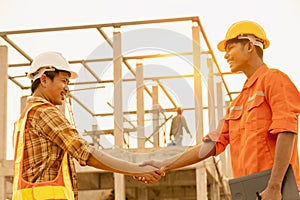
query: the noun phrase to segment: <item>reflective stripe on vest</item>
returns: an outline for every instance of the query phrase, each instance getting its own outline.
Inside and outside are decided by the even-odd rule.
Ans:
[[[26,107],[19,120],[15,124],[13,139],[14,139],[14,147],[15,151],[14,162],[14,170],[13,191],[13,195],[12,200],[43,200],[50,199],[52,200],[57,199],[61,199],[74,200],[74,194],[72,189],[72,185],[70,177],[68,161],[68,154],[64,152],[64,156],[57,176],[54,180],[38,183],[30,183],[24,180],[22,176],[23,164],[23,156],[25,139],[24,138],[24,133],[28,112],[34,107],[45,103],[38,102],[30,105]]]

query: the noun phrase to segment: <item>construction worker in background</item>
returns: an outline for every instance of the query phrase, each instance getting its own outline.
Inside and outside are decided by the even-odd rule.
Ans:
[[[188,135],[189,133],[190,138],[192,138],[192,136],[188,127],[186,121],[185,117],[182,115],[183,109],[180,107],[178,107],[177,110],[177,114],[172,120],[170,131],[170,140],[173,141],[174,141],[175,145],[181,146],[182,145],[183,135],[183,127],[186,131]]]
[[[78,199],[77,186],[77,180],[73,158],[77,160],[81,166],[89,165],[99,169],[135,176],[138,175],[143,177],[145,183],[153,183],[157,181],[161,175],[160,171],[154,171],[156,168],[143,168],[134,163],[127,162],[113,157],[101,151],[88,146],[85,140],[80,137],[76,129],[73,128],[64,115],[56,106],[62,105],[69,90],[68,86],[70,78],[76,78],[77,74],[71,70],[69,64],[61,54],[56,52],[45,52],[36,57],[32,63],[28,76],[32,81],[32,96],[28,99],[26,107],[19,120],[15,123],[14,136],[14,147],[15,151],[14,162],[13,200],[52,199]]]
[[[220,122],[217,129],[203,138],[203,143],[199,144],[188,150],[181,155],[162,161],[146,161],[143,165],[151,165],[160,168],[166,172],[170,170],[178,168],[199,162],[211,156],[218,156],[230,144],[231,157],[233,176],[236,178],[269,169],[273,169],[267,186],[262,192],[258,194],[262,200],[282,200],[281,188],[283,179],[289,164],[291,164],[297,181],[298,188],[300,188],[298,149],[297,143],[298,139],[298,118],[297,116],[300,112],[300,95],[297,89],[287,75],[276,69],[269,68],[263,61],[263,49],[266,49],[270,43],[262,27],[257,23],[250,21],[239,21],[231,26],[228,30],[224,40],[218,43],[218,48],[221,52],[225,52],[225,57],[233,73],[242,72],[246,75],[247,79],[240,94],[232,101],[224,117]]]

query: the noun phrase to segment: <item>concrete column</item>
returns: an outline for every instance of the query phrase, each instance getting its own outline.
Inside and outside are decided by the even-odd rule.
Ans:
[[[208,103],[209,123],[209,131],[212,131],[216,129],[216,115],[215,96],[215,87],[214,78],[213,63],[211,58],[207,58],[208,76]],[[211,199],[214,200],[219,200],[220,198],[220,192],[218,182],[215,180],[213,180],[213,182],[211,186]],[[219,176],[217,175],[219,174],[215,173],[215,177]]]
[[[8,86],[8,50],[7,46],[0,46],[0,98],[0,112],[1,110],[0,119],[0,167],[3,167],[3,163],[6,158],[6,151],[7,124],[7,106]],[[4,176],[0,176],[0,199],[5,199],[5,193],[6,189],[5,184],[5,178]]]
[[[196,135],[196,143],[198,144],[200,143],[203,136],[204,129],[203,126],[203,112],[202,91],[202,79],[200,71],[201,60],[200,43],[200,39],[199,28],[196,22],[193,22],[192,31],[192,35],[193,41],[192,46],[193,50],[193,54],[194,76],[194,81],[195,109],[195,113]],[[206,169],[204,168],[203,168],[196,169],[197,196],[197,200],[206,200],[207,198],[207,194],[206,173]]]
[[[1,199],[5,199],[6,193],[5,181],[5,177],[4,176],[0,176],[0,197]]]
[[[203,112],[202,91],[202,79],[200,71],[201,60],[200,59],[201,55],[200,50],[200,41],[199,28],[195,22],[193,22],[192,32],[193,44],[192,43],[193,51],[193,55],[194,75],[194,88],[195,108],[196,136],[197,140],[197,144],[200,143],[201,139],[203,136]]]
[[[205,167],[197,167],[196,170],[196,182],[197,200],[207,200],[207,176]]]
[[[126,199],[125,186],[125,179],[123,174],[115,173],[114,174],[114,183],[115,199],[118,200],[124,200]]]
[[[220,195],[221,197],[220,192],[220,190],[218,182],[214,180],[212,184],[211,185],[210,192],[211,190],[210,195],[211,193],[210,199],[213,200],[220,200]],[[217,174],[214,176],[218,176]]]
[[[0,46],[0,75],[1,73],[0,80],[0,108],[1,112],[0,119],[0,150],[1,148],[0,155],[0,161],[5,160],[6,160],[6,147],[7,127],[7,106],[8,86],[8,50],[7,46]]]
[[[100,137],[101,135],[94,134],[97,132],[98,128],[98,124],[97,123],[93,123],[95,124],[92,124],[92,128],[93,134],[92,138],[93,142],[95,148],[98,149],[100,146]]]
[[[113,76],[114,86],[114,117],[114,126],[115,146],[121,148],[123,148],[123,119],[122,90],[122,56],[121,43],[122,45],[121,38],[120,27],[115,27],[115,29],[113,35],[113,72],[114,78]]]
[[[212,131],[216,129],[216,119],[215,96],[215,87],[214,78],[213,63],[211,58],[207,58],[208,76],[208,108],[209,128],[209,132]],[[214,179],[213,182],[211,186],[211,192],[210,192],[212,200],[219,200],[220,196],[220,192],[218,184]],[[218,176],[216,172],[215,175],[216,178]]]
[[[232,178],[233,177],[232,173],[232,169],[231,162],[230,152],[229,148],[227,148],[224,153],[225,155],[226,162],[225,160],[226,165],[226,169],[225,174],[226,174],[228,178]],[[229,107],[230,103],[229,101],[225,101],[225,108],[227,109]]]
[[[213,63],[211,58],[209,58],[207,59],[208,75],[208,105],[209,123],[209,131],[211,131],[215,130],[216,126],[215,103],[215,93],[214,82],[213,67]]]
[[[113,66],[114,98],[114,115],[113,113],[114,121],[114,138],[115,146],[118,148],[123,148],[123,137],[124,139],[123,130],[123,121],[122,88],[122,58],[123,60],[122,53],[122,46],[121,38],[120,27],[116,27],[114,28],[113,37]],[[114,184],[115,194],[115,199],[121,200],[125,200],[125,184],[124,175],[120,174],[114,173],[115,180]]]
[[[141,61],[139,59],[136,64],[136,89],[137,117],[137,147],[140,148],[144,148],[145,146],[145,140],[144,121],[144,74],[143,65]]]
[[[160,108],[158,100],[158,85],[156,84],[152,86],[152,98],[153,116],[153,132],[155,132],[155,134],[153,136],[153,143],[154,147],[159,147],[159,118]]]
[[[216,83],[217,99],[217,121],[221,120],[224,116],[224,94],[223,89],[222,82],[218,82]]]
[[[216,82],[217,98],[217,121],[219,122],[224,116],[224,100],[223,93],[222,82],[218,82],[217,84]],[[226,156],[226,151],[220,155],[221,163],[222,172],[224,172],[226,176],[227,174],[227,168],[230,163],[227,163]]]

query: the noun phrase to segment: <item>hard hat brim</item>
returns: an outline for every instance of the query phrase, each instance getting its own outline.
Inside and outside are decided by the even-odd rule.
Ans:
[[[71,74],[70,78],[72,79],[76,79],[78,76],[78,74],[74,71],[69,71]]]
[[[218,43],[217,47],[219,51],[224,52],[225,52],[225,47],[227,40],[222,40],[222,41]]]
[[[63,69],[59,67],[54,66],[54,68],[58,69],[57,70],[69,72],[71,75],[70,74],[70,79],[76,79],[78,76],[77,72],[73,71],[75,70],[69,69]]]
[[[70,74],[70,79],[76,79],[78,76],[77,72],[76,72],[71,69],[65,70],[67,69],[58,69],[58,68],[53,66],[53,69],[59,70],[62,71],[69,72]],[[34,81],[35,80],[41,77],[41,75],[45,73],[47,71],[53,71],[55,70],[44,70],[40,73],[38,74],[40,75],[34,76],[33,77],[32,73],[27,73],[26,77],[27,76],[30,79]]]
[[[45,52],[40,54],[35,58],[31,64],[30,70],[28,74],[28,77],[33,80],[38,78],[46,71],[53,71],[52,67],[58,70],[69,72],[71,74],[70,78],[76,78],[78,77],[77,73],[73,70],[71,68],[69,63],[66,59],[61,53],[52,51],[48,51],[50,52]],[[33,75],[40,70],[40,69],[45,68],[47,69],[45,71],[45,69],[40,73],[38,73],[38,76]]]

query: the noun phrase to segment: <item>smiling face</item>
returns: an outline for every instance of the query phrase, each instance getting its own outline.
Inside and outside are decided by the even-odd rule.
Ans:
[[[70,73],[60,71],[52,80],[44,74],[41,77],[41,82],[39,91],[37,91],[38,96],[40,96],[43,98],[47,100],[51,103],[55,105],[62,105],[62,104],[65,99],[65,97],[69,90],[68,85],[69,83]]]
[[[232,73],[241,72],[239,71],[245,72],[246,69],[248,65],[249,56],[247,42],[242,41],[238,41],[234,40],[235,41],[228,41],[225,48],[226,52],[224,57],[227,61],[230,67]]]

